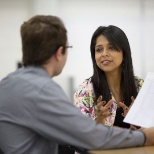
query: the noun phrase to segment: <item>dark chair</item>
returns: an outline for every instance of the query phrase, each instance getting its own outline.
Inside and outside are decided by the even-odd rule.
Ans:
[[[0,154],[4,154],[4,153],[0,148]]]
[[[59,145],[58,150],[58,154],[74,154],[75,152],[75,150],[71,148],[69,147],[71,146],[63,145]]]
[[[75,152],[75,151],[79,153],[80,154],[89,154],[87,150],[83,148],[79,147],[64,145],[59,145],[59,150],[58,154],[74,154]]]
[[[71,149],[73,149],[80,154],[90,154],[87,149],[82,148],[80,147],[70,146]]]

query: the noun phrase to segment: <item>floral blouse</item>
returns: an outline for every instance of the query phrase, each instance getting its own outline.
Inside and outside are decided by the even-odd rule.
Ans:
[[[91,117],[94,121],[96,117],[95,111],[96,105],[96,103],[94,101],[95,96],[93,88],[93,85],[91,81],[91,77],[90,79],[86,80],[82,83],[79,86],[76,92],[75,91],[74,100],[74,104],[79,108],[82,113],[86,115]],[[105,121],[105,125],[112,126],[113,126],[116,114],[117,106],[116,100],[114,102],[111,108],[111,116],[106,117]],[[139,91],[142,86],[144,81],[141,79],[135,76],[135,81],[137,88],[138,93]],[[111,92],[112,99],[115,100],[112,94]]]

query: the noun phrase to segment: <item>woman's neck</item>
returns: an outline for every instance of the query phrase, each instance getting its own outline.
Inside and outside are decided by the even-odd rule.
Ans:
[[[109,88],[112,93],[112,94],[114,97],[117,103],[121,101],[122,101],[122,97],[121,86],[121,73],[117,72],[113,72],[115,73],[106,73],[106,77],[109,87]]]
[[[108,84],[110,89],[113,90],[118,90],[119,92],[120,88],[121,78],[121,73],[117,72],[113,72],[115,73],[105,73]]]

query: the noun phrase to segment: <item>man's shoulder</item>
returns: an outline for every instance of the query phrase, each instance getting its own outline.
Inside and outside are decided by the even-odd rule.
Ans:
[[[40,89],[45,86],[52,85],[57,85],[48,74],[46,71],[41,68],[29,67],[27,68],[21,68],[11,73],[3,79],[1,81],[1,87],[3,83],[3,85],[7,85],[11,88],[18,88],[16,87],[24,88],[25,90],[29,88],[33,88]]]

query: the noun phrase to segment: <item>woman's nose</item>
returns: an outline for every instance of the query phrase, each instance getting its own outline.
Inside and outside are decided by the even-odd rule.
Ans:
[[[109,56],[109,54],[108,50],[104,49],[104,51],[102,53],[103,56]]]

